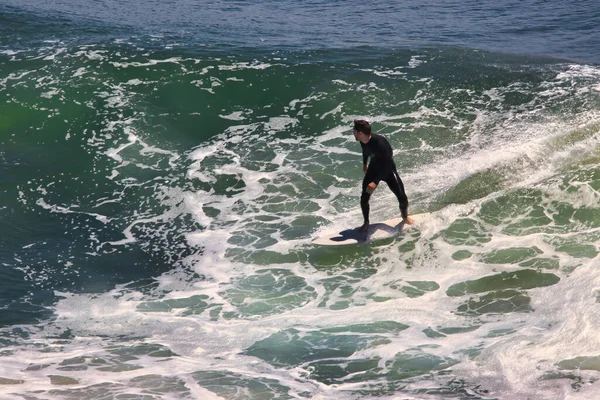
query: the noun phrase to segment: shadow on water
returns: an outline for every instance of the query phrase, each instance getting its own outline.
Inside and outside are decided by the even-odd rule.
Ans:
[[[360,232],[357,228],[347,229],[328,237],[328,241],[330,241],[340,245],[348,244],[361,244],[383,239],[384,239],[392,235],[400,234],[405,223],[401,222],[396,225],[392,226],[385,223],[375,223],[370,225],[367,232]]]

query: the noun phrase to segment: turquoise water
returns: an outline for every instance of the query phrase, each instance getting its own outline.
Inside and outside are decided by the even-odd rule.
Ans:
[[[0,397],[9,399],[122,398],[280,399],[595,398],[599,373],[598,331],[600,210],[599,135],[600,76],[595,4],[516,3],[467,5],[456,2],[392,5],[381,2],[360,3],[216,2],[209,4],[181,1],[122,4],[103,0],[80,7],[69,1],[48,3],[4,1],[0,9]],[[398,237],[370,244],[331,249],[311,246],[313,237],[361,224],[359,195],[362,173],[360,150],[350,131],[353,118],[370,118],[376,131],[389,138],[411,203],[411,214],[430,213]],[[382,186],[371,200],[372,221],[397,217],[395,196]]]

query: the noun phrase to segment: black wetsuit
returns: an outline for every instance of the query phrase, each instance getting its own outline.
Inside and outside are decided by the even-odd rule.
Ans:
[[[380,181],[384,180],[398,199],[402,218],[407,218],[408,200],[404,188],[403,183],[398,175],[395,163],[393,159],[393,151],[391,146],[386,138],[377,134],[372,134],[369,142],[365,144],[361,142],[363,158],[363,164],[366,165],[369,157],[371,160],[363,180],[361,200],[361,208],[365,222],[369,223],[369,200],[371,195],[366,190],[368,185],[372,182],[378,185]]]

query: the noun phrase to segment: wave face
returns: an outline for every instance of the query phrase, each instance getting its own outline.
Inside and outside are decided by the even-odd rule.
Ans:
[[[511,37],[521,34],[532,38],[563,34],[566,27],[520,31],[518,19],[504,31],[487,32],[477,50],[447,22],[434,39],[406,29],[384,35],[401,8],[375,8],[372,15],[382,15],[381,30],[367,35],[368,23],[342,41],[341,26],[355,18],[346,11],[337,24],[305,31],[343,6],[312,3],[313,21],[306,5],[284,20],[285,9],[271,2],[223,4],[197,8],[190,2],[177,3],[180,19],[170,15],[150,26],[151,17],[169,3],[133,7],[115,22],[101,8],[122,7],[106,0],[74,13],[68,2],[46,5],[8,3],[1,7],[0,100],[0,394],[6,398],[215,398],[238,399],[337,398],[593,398],[600,368],[597,331],[600,276],[596,271],[600,233],[599,118],[600,70],[594,63],[564,59],[585,54],[587,44],[563,49],[558,41],[549,56],[513,53]],[[312,239],[331,230],[355,227],[362,222],[359,201],[362,173],[360,147],[351,134],[352,120],[365,117],[389,140],[414,213],[431,213],[426,221],[396,237],[371,244],[330,249],[310,245]],[[382,186],[371,199],[371,221],[398,217],[397,199]],[[262,16],[239,26],[253,32],[243,39],[224,28],[250,13]],[[474,21],[477,11],[448,3],[446,10]],[[204,18],[205,26],[191,30],[200,13],[225,19]],[[563,18],[586,19],[572,9]],[[287,37],[274,44],[282,29],[290,29]],[[422,29],[435,21],[421,18]],[[220,33],[205,33],[218,24]]]

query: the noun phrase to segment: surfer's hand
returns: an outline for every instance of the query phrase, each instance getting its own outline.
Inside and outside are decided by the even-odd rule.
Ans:
[[[366,174],[368,167],[367,163],[366,165],[365,163],[363,166],[363,172]]]
[[[367,185],[366,191],[368,194],[372,194],[378,185],[373,182],[372,182]]]

